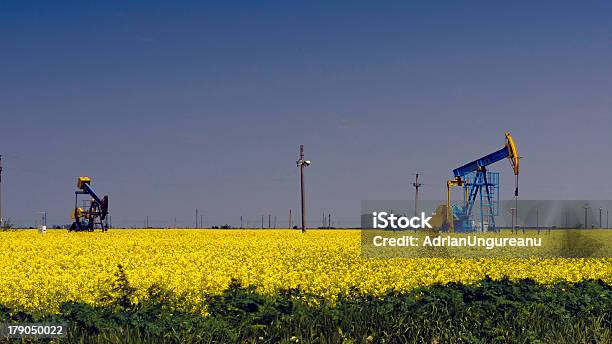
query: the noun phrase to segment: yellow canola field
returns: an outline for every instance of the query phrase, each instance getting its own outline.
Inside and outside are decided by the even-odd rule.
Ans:
[[[514,279],[530,277],[540,282],[549,283],[559,279],[577,281],[589,278],[598,278],[612,284],[612,259],[486,259],[447,259],[441,258],[399,259],[365,259],[360,256],[360,232],[356,230],[313,230],[303,234],[294,230],[123,230],[113,229],[106,233],[72,233],[62,230],[52,230],[43,235],[33,231],[0,232],[0,305],[18,306],[30,310],[55,311],[61,302],[71,300],[95,303],[102,294],[111,291],[119,263],[124,266],[129,282],[143,295],[148,286],[157,284],[185,296],[189,302],[200,302],[202,293],[218,293],[224,290],[233,277],[245,284],[255,284],[261,293],[272,293],[281,288],[300,287],[305,290],[330,299],[353,288],[376,295],[391,289],[402,291],[439,282],[470,282],[479,280],[488,275],[495,279],[506,275]]]

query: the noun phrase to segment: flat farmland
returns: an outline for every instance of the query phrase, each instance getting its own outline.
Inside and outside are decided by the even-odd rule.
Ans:
[[[363,295],[380,296],[390,291],[407,292],[415,288],[452,282],[473,283],[489,277],[495,280],[505,277],[515,280],[529,278],[545,285],[561,280],[575,282],[589,279],[600,279],[608,284],[612,283],[612,259],[542,258],[414,258],[368,259],[360,257],[360,230],[312,230],[303,234],[296,230],[198,230],[176,229],[114,229],[105,233],[72,233],[62,230],[51,230],[42,235],[33,230],[6,231],[0,233],[0,304],[27,311],[56,312],[63,302],[72,301],[101,306],[115,291],[118,270],[134,289],[130,302],[137,304],[147,298],[147,290],[154,285],[180,296],[181,308],[199,304],[205,296],[221,294],[233,280],[257,287],[257,293],[272,295],[280,290],[297,289],[333,302],[338,296]]]

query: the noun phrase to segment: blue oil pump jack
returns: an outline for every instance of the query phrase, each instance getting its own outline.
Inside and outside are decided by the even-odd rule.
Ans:
[[[91,186],[91,179],[86,176],[78,177],[77,184],[77,189],[75,192],[75,206],[72,215],[74,221],[69,229],[71,231],[94,231],[94,229],[99,228],[104,232],[108,230],[108,195],[101,198],[97,195]],[[79,195],[87,195],[91,197],[88,205],[86,209],[78,207],[78,199]]]
[[[454,178],[447,182],[447,220],[450,231],[475,231],[473,216],[474,207],[478,199],[480,211],[479,226],[482,231],[495,231],[495,217],[497,213],[499,194],[499,173],[487,171],[487,166],[504,159],[508,158],[512,166],[515,177],[515,198],[518,197],[519,156],[513,139],[509,132],[505,133],[506,145],[501,149],[457,168],[453,170]],[[463,205],[451,206],[451,189],[454,186],[464,187],[464,198]]]

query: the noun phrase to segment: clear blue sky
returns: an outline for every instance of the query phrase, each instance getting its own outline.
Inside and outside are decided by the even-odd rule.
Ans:
[[[0,6],[0,151],[4,156],[3,200],[5,216],[22,225],[33,225],[37,211],[48,210],[50,223],[68,223],[77,175],[90,175],[99,194],[109,194],[114,225],[141,225],[148,214],[153,225],[192,224],[196,206],[204,212],[206,224],[238,224],[240,215],[253,222],[269,212],[285,224],[289,207],[298,215],[298,171],[295,164],[300,143],[313,163],[306,171],[311,225],[320,223],[321,212],[333,212],[340,225],[358,225],[361,199],[411,199],[413,173],[422,172],[423,199],[444,199],[446,181],[455,167],[502,147],[504,130],[513,132],[523,159],[520,196],[524,199],[612,199],[612,4],[608,1],[576,2],[414,2],[348,1],[208,2],[40,1],[1,1]],[[491,169],[501,172],[502,198],[511,198],[514,183],[508,162],[501,162]]]

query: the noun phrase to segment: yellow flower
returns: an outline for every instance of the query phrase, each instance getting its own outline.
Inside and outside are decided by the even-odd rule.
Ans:
[[[486,259],[418,258],[362,259],[360,249],[360,230],[313,230],[303,234],[295,230],[174,230],[112,230],[106,233],[71,233],[61,230],[50,230],[43,236],[34,231],[0,232],[0,304],[22,307],[27,310],[57,311],[62,302],[71,300],[97,304],[103,295],[113,295],[118,265],[122,265],[130,285],[136,289],[132,302],[141,302],[152,285],[157,285],[185,297],[187,304],[176,306],[189,308],[202,302],[202,293],[217,294],[225,290],[232,279],[257,286],[260,293],[276,293],[279,289],[300,288],[333,301],[338,294],[356,295],[355,291],[379,296],[389,290],[406,291],[416,287],[437,283],[478,281],[487,275],[493,278],[532,278],[543,283],[551,283],[558,279],[577,281],[590,278],[601,279],[612,284],[612,259],[540,259],[536,258]]]

